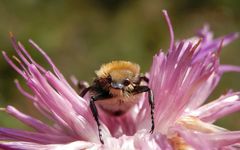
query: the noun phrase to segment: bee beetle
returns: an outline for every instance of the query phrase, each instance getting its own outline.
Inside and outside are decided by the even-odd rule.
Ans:
[[[96,105],[97,105],[103,110],[107,113],[114,116],[119,116],[123,114],[129,110],[132,106],[138,103],[139,97],[143,92],[148,92],[148,101],[151,109],[150,114],[151,112],[151,126],[150,133],[152,133],[154,129],[154,102],[153,93],[151,89],[147,86],[142,84],[143,82],[148,83],[148,78],[140,75],[140,65],[127,61],[113,61],[102,65],[99,70],[95,71],[97,76],[94,80],[92,85],[87,87],[87,85],[79,83],[78,86],[81,91],[80,96],[84,96],[89,91],[91,96],[90,101],[90,108],[98,127],[99,135],[100,142],[103,144],[102,136],[100,126],[98,111]]]

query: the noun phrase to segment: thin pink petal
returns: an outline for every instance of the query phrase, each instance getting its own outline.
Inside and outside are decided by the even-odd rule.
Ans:
[[[31,62],[31,64],[33,64],[37,66],[42,72],[46,72],[46,70],[34,60],[25,48],[20,42],[18,42],[19,50],[22,51]],[[19,55],[21,59],[25,60],[23,59],[27,60],[26,59],[24,55]],[[30,63],[29,63],[25,61],[23,61],[27,64],[25,65],[30,65]]]
[[[43,133],[39,133],[35,132],[25,131],[14,129],[4,128],[0,128],[0,137],[3,138],[1,139],[6,138],[6,140],[10,139],[18,141],[22,141],[33,142],[45,144],[56,143],[65,143],[76,140],[71,137],[65,136],[55,135]]]
[[[16,66],[8,56],[5,51],[2,51],[2,53],[5,59],[8,63],[8,64],[12,66],[12,68],[16,70],[22,77],[26,79],[27,78],[25,74],[20,68]]]
[[[135,149],[153,150],[173,150],[173,148],[170,144],[169,141],[166,136],[159,133],[156,133],[152,135],[150,134],[144,134],[140,132],[135,135],[135,139],[134,143]]]
[[[83,141],[77,141],[69,143],[63,144],[42,144],[30,142],[25,142],[19,141],[17,142],[8,142],[0,143],[0,148],[11,150],[59,150],[57,149],[66,150],[75,150],[92,149],[99,149],[100,147],[100,145],[95,144]]]
[[[240,72],[240,66],[228,65],[220,65],[219,70],[219,71],[223,73],[228,72]]]
[[[51,85],[56,88],[56,90],[66,98],[66,100],[70,100],[69,101],[72,105],[75,110],[76,111],[80,114],[83,114],[87,112],[89,115],[88,105],[86,100],[81,97],[75,92],[74,93],[65,86],[64,85],[63,83],[50,72],[48,71],[45,75],[47,80],[48,80]]]
[[[34,96],[27,92],[23,89],[18,81],[19,80],[14,80],[16,86],[19,91],[26,97],[34,101],[36,101],[36,98]]]
[[[222,96],[217,100],[213,101],[208,104],[204,105],[191,113],[193,115],[206,122],[213,122],[220,118],[221,118],[231,113],[235,112],[240,111],[240,94],[239,92],[237,93],[232,93]]]
[[[58,84],[52,85],[49,84],[49,83],[41,74],[34,65],[29,65],[29,69],[32,74],[34,79],[35,79],[35,82],[32,82],[35,87],[36,93],[40,98],[43,103],[44,101],[44,105],[48,105],[47,106],[51,112],[57,116],[61,117],[62,121],[66,122],[65,127],[66,127],[73,131],[79,136],[86,139],[92,140],[95,135],[95,137],[97,136],[96,131],[94,122],[92,116],[88,112],[89,118],[84,118],[73,109],[75,107],[70,103],[75,99],[72,99],[76,97],[70,97],[73,95],[67,94],[68,90],[67,88],[64,94],[60,87],[62,86]],[[91,122],[89,124],[87,120],[87,119]],[[52,84],[54,80],[51,80]],[[88,132],[83,132],[86,130]],[[64,97],[64,96],[68,96],[69,97]],[[81,97],[77,97],[75,98],[79,98]],[[81,107],[78,108],[81,109]],[[50,77],[49,80],[50,81]]]
[[[172,24],[170,19],[166,10],[164,10],[162,11],[165,19],[167,23],[170,35],[170,45],[169,49],[172,50],[173,50],[174,44],[174,34]]]
[[[175,130],[186,142],[197,150],[206,150],[219,149],[239,143],[240,143],[240,131],[230,131],[226,132],[210,133],[204,133],[196,131],[186,129],[181,127],[176,127]]]
[[[185,49],[181,56],[175,55],[177,50],[181,51],[184,45],[180,43],[176,49],[177,49],[165,56],[161,53],[155,56],[153,61],[153,65],[150,72],[150,86],[153,91],[155,98],[155,114],[156,130],[163,132],[167,132],[167,128],[173,123],[183,114],[185,110],[190,108],[192,109],[197,107],[203,103],[215,87],[218,80],[218,75],[214,72],[218,63],[216,59],[210,54],[202,62],[192,63],[194,53],[199,43],[198,43],[193,46],[190,44],[186,44],[188,45]],[[147,103],[145,103],[144,107],[149,108]],[[195,102],[196,98],[200,101]],[[175,110],[171,111],[168,110]]]
[[[33,48],[34,48],[42,54],[44,58],[45,58],[52,68],[54,72],[57,76],[65,85],[66,86],[70,89],[69,90],[73,92],[73,93],[77,93],[76,92],[69,84],[63,75],[55,65],[49,56],[37,45],[34,41],[30,39],[29,41]]]
[[[30,64],[28,60],[26,59],[22,53],[21,49],[22,48],[18,46],[20,45],[18,45],[16,40],[12,33],[10,33],[11,42],[13,46],[13,47],[19,56],[26,65]]]
[[[33,128],[39,132],[52,134],[57,135],[55,134],[60,134],[57,130],[45,124],[39,120],[36,119],[32,117],[22,113],[12,106],[8,106],[6,109],[6,112],[11,115],[13,116],[24,123],[25,124]]]
[[[53,70],[60,80],[66,84],[70,88],[69,84],[68,83],[64,77],[55,65],[49,56],[37,45],[34,41],[30,39],[29,41],[33,48],[34,48],[42,54],[47,61],[51,66]]]
[[[159,133],[157,133],[153,135],[147,132],[145,131],[147,130],[140,130],[142,131],[138,131],[135,135],[131,136],[122,135],[121,137],[117,138],[110,137],[106,138],[104,145],[102,146],[102,150],[107,150],[111,149],[116,150],[171,150],[173,149],[168,140],[165,136]]]

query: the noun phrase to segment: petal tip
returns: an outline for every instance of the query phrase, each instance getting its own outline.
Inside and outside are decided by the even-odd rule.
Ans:
[[[2,51],[2,55],[6,55],[6,52],[4,51]]]

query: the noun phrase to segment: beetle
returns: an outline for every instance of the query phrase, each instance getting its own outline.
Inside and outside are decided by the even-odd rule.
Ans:
[[[148,99],[149,105],[151,109],[150,114],[151,112],[151,126],[150,133],[153,133],[154,129],[154,99],[152,90],[145,84],[150,80],[146,77],[140,75],[140,65],[136,64],[129,61],[113,61],[108,63],[101,66],[99,70],[95,71],[96,77],[93,82],[91,86],[87,86],[87,85],[79,82],[78,86],[81,91],[80,96],[84,97],[85,94],[89,92],[91,96],[89,105],[93,116],[97,124],[98,128],[100,143],[104,144],[102,137],[99,119],[98,111],[96,105],[97,105],[103,110],[107,113],[114,116],[119,116],[125,113],[133,106],[138,102],[140,94],[146,92],[148,93]]]

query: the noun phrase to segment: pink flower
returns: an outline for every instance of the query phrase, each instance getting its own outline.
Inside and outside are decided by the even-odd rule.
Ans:
[[[165,150],[178,149],[196,149],[200,150],[225,149],[238,149],[240,142],[240,131],[230,131],[212,124],[216,120],[226,115],[240,110],[240,92],[230,92],[223,95],[218,99],[205,105],[202,105],[210,94],[216,87],[223,73],[231,71],[240,71],[240,67],[228,65],[219,65],[219,57],[221,48],[236,39],[238,34],[234,33],[217,39],[213,39],[213,35],[209,30],[208,26],[204,26],[195,37],[190,39],[174,42],[174,36],[172,26],[166,11],[162,11],[168,24],[171,36],[170,47],[166,55],[161,51],[154,56],[152,66],[148,74],[150,82],[149,86],[153,91],[155,98],[155,129],[153,134],[148,133],[151,122],[148,104],[145,95],[142,96],[140,102],[124,115],[120,117],[111,117],[103,112],[100,112],[101,127],[104,141],[104,146],[99,141],[97,126],[89,107],[89,97],[80,97],[77,93],[70,85],[45,52],[31,40],[29,40],[31,46],[40,52],[51,66],[52,71],[47,70],[37,63],[32,58],[20,42],[16,42],[15,38],[11,36],[13,46],[17,53],[19,58],[15,58],[21,67],[16,66],[4,51],[3,55],[6,60],[25,80],[28,87],[32,90],[31,94],[26,92],[16,80],[16,85],[20,92],[30,100],[34,105],[36,109],[55,124],[49,125],[37,119],[23,113],[12,106],[8,106],[2,110],[21,121],[32,128],[36,131],[25,131],[16,129],[4,128],[0,128],[0,148],[5,149],[26,149],[30,150],[47,149],[127,149],[161,149]]]

